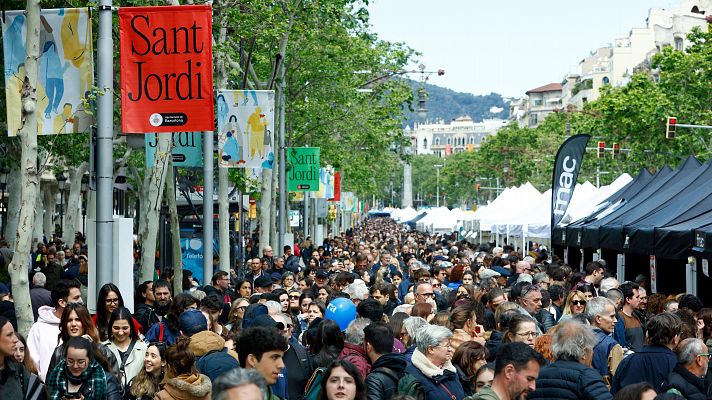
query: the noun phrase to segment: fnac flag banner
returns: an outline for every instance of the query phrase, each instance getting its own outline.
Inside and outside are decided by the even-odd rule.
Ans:
[[[562,144],[557,153],[555,160],[552,182],[551,223],[551,233],[555,228],[563,218],[570,202],[572,198],[580,168],[590,135],[576,135],[569,138]]]
[[[89,104],[89,96],[93,80],[92,38],[90,16],[87,9],[62,8],[41,10],[40,38],[39,47],[40,52],[37,91],[38,134],[43,135],[88,132],[92,122],[91,112],[88,108]],[[26,19],[22,11],[3,11],[2,25],[3,37],[4,72],[7,112],[8,136],[16,136],[21,128],[21,90],[25,75],[26,37]]]
[[[210,5],[189,5],[187,6],[129,7],[119,9],[121,60],[121,84],[122,130],[126,133],[213,131],[214,125],[212,70],[212,30],[211,9]]]
[[[235,90],[220,90],[217,94],[219,166],[226,168],[232,167],[273,169],[274,160],[274,125],[275,91]]]

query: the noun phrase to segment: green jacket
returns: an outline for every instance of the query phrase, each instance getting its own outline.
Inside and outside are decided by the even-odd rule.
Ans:
[[[471,396],[466,397],[464,400],[501,400],[498,396],[492,389],[490,385],[483,387],[479,392]]]
[[[269,386],[267,388],[268,390],[268,394],[267,399],[270,400],[283,400],[272,392],[272,390],[271,386]]]

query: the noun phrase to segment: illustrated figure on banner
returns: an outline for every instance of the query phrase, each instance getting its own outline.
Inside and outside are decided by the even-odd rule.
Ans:
[[[274,91],[219,91],[217,95],[218,145],[220,167],[258,168],[271,169],[274,162],[272,126],[274,117]]]
[[[265,114],[262,113],[262,109],[259,105],[249,117],[247,123],[247,133],[249,138],[250,148],[250,158],[255,158],[255,152],[257,152],[260,158],[263,158],[263,152],[265,143],[269,143],[269,141],[264,140],[269,138],[269,134],[266,129],[267,125],[265,118]]]
[[[40,57],[38,61],[39,74],[37,87],[38,131],[39,135],[67,133],[87,132],[92,123],[92,117],[85,105],[91,93],[92,77],[91,24],[88,11],[84,9],[63,8],[61,9],[43,9],[40,18]],[[22,126],[21,115],[21,90],[24,79],[25,38],[24,34],[26,19],[21,11],[6,11],[7,17],[2,22],[3,30],[4,54],[8,132],[10,136],[16,136]]]

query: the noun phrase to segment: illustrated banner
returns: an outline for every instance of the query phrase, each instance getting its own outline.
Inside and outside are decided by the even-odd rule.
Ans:
[[[87,108],[89,103],[88,99],[93,81],[92,38],[90,16],[86,8],[63,8],[59,9],[42,9],[41,14],[38,69],[37,99],[38,135],[88,132],[92,122],[91,112]],[[26,19],[22,10],[16,11],[4,11],[2,21],[5,89],[7,112],[8,136],[16,136],[21,128],[21,90],[25,75],[26,39]]]
[[[225,168],[235,167],[246,168],[259,168],[272,169],[274,161],[274,125],[275,91],[235,90],[218,90],[217,97],[219,166]]]
[[[334,197],[334,172],[333,168],[329,167],[320,168],[319,173],[319,190],[314,193],[313,197],[321,199],[330,199]]]
[[[356,211],[356,199],[353,192],[341,192],[341,207],[344,212],[352,212]]]
[[[209,131],[214,129],[214,106],[212,72],[212,11],[210,5],[188,5],[184,6],[126,7],[119,8],[120,42],[122,130],[126,133]]]

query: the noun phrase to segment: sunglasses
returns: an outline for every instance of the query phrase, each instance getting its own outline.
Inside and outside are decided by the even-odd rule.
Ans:
[[[286,331],[294,326],[291,324],[286,324],[286,327],[285,324],[281,322],[277,322],[275,326],[280,330],[285,331]]]
[[[585,306],[587,302],[584,300],[573,300],[572,303],[573,305],[580,306]]]
[[[301,297],[299,296],[289,296],[289,299],[293,300],[297,300]]]

